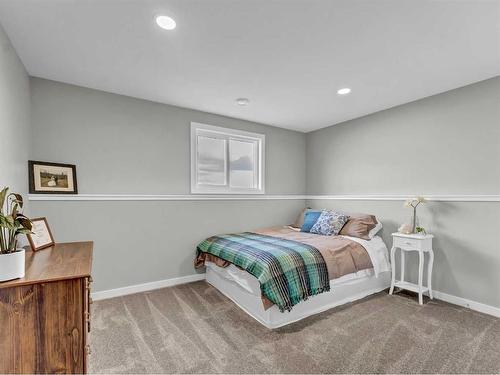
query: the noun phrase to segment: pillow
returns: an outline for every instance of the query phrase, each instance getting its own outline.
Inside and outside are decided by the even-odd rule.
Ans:
[[[339,234],[347,236],[355,237],[367,240],[371,239],[375,235],[378,230],[370,237],[370,233],[379,223],[374,215],[362,214],[351,214],[348,221],[341,230]]]
[[[308,211],[305,213],[303,225],[301,227],[301,232],[309,232],[320,216],[321,215],[321,211]]]
[[[368,234],[369,239],[373,239],[374,237],[382,228],[383,227],[381,222],[377,222],[376,226],[371,230],[370,231]]]
[[[338,234],[349,218],[348,216],[342,213],[337,212],[328,210],[323,210],[320,215],[316,222],[313,226],[310,231],[312,233],[329,236]]]
[[[297,228],[301,228],[304,223],[305,213],[309,211],[310,209],[310,207],[306,207],[308,208],[304,208],[298,216],[293,224],[291,224],[291,226]]]

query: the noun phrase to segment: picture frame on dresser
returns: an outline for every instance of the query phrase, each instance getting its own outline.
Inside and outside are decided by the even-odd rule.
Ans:
[[[48,162],[28,160],[29,194],[78,194],[76,171],[76,165],[70,164]]]
[[[26,235],[27,236],[30,246],[33,251],[37,251],[54,245],[55,243],[54,238],[51,231],[46,218],[44,217],[40,217],[38,218],[30,219],[32,223],[32,233]]]

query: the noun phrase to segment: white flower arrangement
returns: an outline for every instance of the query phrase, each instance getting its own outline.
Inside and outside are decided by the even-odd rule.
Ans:
[[[411,231],[410,233],[416,233],[416,210],[418,206],[418,205],[428,202],[426,198],[422,196],[418,196],[413,198],[407,199],[404,203],[404,207],[408,207],[413,209],[413,214],[412,218]],[[405,223],[404,228],[400,226],[400,231],[404,233],[406,232],[407,233],[409,229]]]
[[[424,197],[422,196],[418,196],[414,198],[407,199],[404,204],[405,207],[411,207],[415,209],[419,204],[428,202],[426,201],[428,200]]]

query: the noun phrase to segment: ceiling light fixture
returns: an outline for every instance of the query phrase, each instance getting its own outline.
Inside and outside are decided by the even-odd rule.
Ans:
[[[159,27],[166,30],[171,30],[175,29],[176,25],[176,24],[175,20],[170,17],[162,15],[156,17],[156,22]]]
[[[249,104],[249,99],[245,98],[238,98],[237,100],[236,98],[236,103],[241,106],[245,106]]]
[[[350,93],[351,91],[351,89],[349,88],[342,88],[337,91],[337,93],[340,95],[346,95]]]

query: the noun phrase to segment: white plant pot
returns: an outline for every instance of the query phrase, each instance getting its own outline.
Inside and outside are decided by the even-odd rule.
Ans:
[[[0,282],[15,279],[24,277],[25,273],[25,249],[17,249],[15,252],[6,254],[0,254]]]

